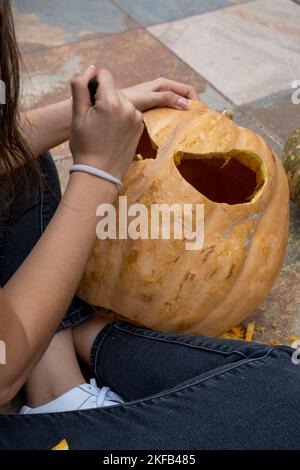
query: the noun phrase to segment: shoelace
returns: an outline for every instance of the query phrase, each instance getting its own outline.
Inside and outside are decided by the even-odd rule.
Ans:
[[[115,404],[120,403],[117,396],[107,386],[104,386],[100,389],[97,385],[97,383],[95,379],[91,379],[90,381],[90,385],[93,389],[93,391],[97,394],[96,403],[97,407],[102,407],[106,399],[106,398],[111,401],[117,403]]]

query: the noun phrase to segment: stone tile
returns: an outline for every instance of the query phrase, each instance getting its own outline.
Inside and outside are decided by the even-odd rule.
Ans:
[[[291,82],[300,76],[300,10],[298,6],[290,0],[258,0],[252,2],[213,12],[204,14],[165,24],[158,25],[147,28],[150,32],[199,73],[218,90],[237,105],[245,104],[288,89]]]
[[[228,109],[232,111],[234,116],[234,120],[237,125],[250,129],[263,137],[277,155],[282,155],[283,142],[278,136],[269,129],[247,109],[237,106],[226,98],[209,84],[207,82],[204,91],[199,94],[200,100],[207,104],[212,109],[221,112],[225,109]]]
[[[69,170],[73,163],[73,160],[71,156],[66,156],[68,157],[63,157],[55,159],[56,166],[58,170],[60,181],[62,192],[64,192],[66,188],[69,178]]]
[[[141,30],[133,31],[116,35],[96,38],[76,44],[72,44],[61,47],[49,49],[46,56],[43,52],[36,52],[25,55],[25,78],[23,87],[26,98],[24,102],[26,107],[35,107],[47,105],[66,98],[70,96],[69,82],[73,75],[84,69],[90,63],[109,68],[114,73],[118,86],[125,87],[140,82],[150,80],[161,75],[193,85],[199,93],[199,98],[213,109],[220,111],[226,108],[234,109],[235,119],[238,124],[251,129],[262,134],[276,152],[281,150],[271,132],[267,132],[263,125],[257,121],[254,116],[248,117],[245,111],[237,109],[232,103],[216,90],[204,81],[201,77],[147,33]],[[55,158],[64,157],[70,154],[67,142],[53,150]],[[145,51],[147,51],[147,60],[145,63]]]
[[[239,126],[244,127],[250,129],[263,137],[275,153],[277,155],[281,158],[283,146],[282,143],[278,138],[277,135],[274,134],[269,130],[258,120],[253,116],[244,112],[244,111],[238,108],[233,107],[234,120]]]
[[[162,0],[113,0],[118,5],[132,17],[142,25],[147,26],[153,24],[160,23],[198,14],[217,9],[227,7],[233,3],[228,0],[203,0],[199,1],[191,0],[174,0],[170,1]]]
[[[206,87],[204,91],[201,93],[199,95],[200,100],[207,104],[211,109],[218,111],[222,111],[229,108],[231,109],[235,106],[234,105],[231,101],[227,99],[220,93],[210,85],[206,82]]]
[[[27,50],[39,50],[45,47],[55,46],[87,38],[96,34],[106,34],[126,31],[137,26],[133,19],[132,19],[109,0],[53,0],[49,1],[31,0],[14,0],[16,28],[19,40]]]
[[[153,79],[160,76],[164,76],[191,84],[199,93],[205,90],[205,82],[201,77],[144,30],[136,30],[120,34],[100,37],[61,47],[49,49],[45,55],[44,51],[25,54],[24,59],[25,63],[23,88],[25,97],[24,102],[26,107],[35,107],[52,103],[70,96],[69,83],[74,74],[83,70],[90,64],[94,64],[98,67],[107,68],[111,70],[119,87],[126,87],[141,82]]]
[[[51,149],[51,153],[55,161],[56,161],[62,158],[68,158],[70,155],[71,154],[69,146],[69,141],[58,146],[53,149]]]
[[[250,114],[260,121],[267,129],[277,136],[278,140],[283,144],[289,135],[295,128],[300,126],[300,104],[293,104],[292,99],[292,93],[294,90],[290,89],[290,90],[270,96],[261,100],[258,100],[243,106],[241,109]]]

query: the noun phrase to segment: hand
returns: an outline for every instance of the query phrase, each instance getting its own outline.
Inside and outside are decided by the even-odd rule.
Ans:
[[[121,90],[123,93],[134,105],[140,112],[156,107],[169,107],[177,109],[188,109],[188,99],[198,100],[197,94],[193,87],[171,80],[162,77],[148,82],[142,83],[132,87]]]
[[[112,76],[109,71],[102,69],[98,73],[92,65],[84,73],[77,76],[72,80],[73,112],[70,146],[74,162],[94,166],[110,173],[114,176],[121,179],[127,170],[130,164],[143,131],[142,115],[126,97],[116,87]],[[97,78],[99,85],[95,98],[95,106],[91,106],[88,83],[91,78]]]

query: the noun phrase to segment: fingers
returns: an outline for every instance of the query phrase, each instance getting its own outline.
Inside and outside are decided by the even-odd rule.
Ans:
[[[95,100],[96,106],[103,108],[104,107],[107,111],[111,110],[112,112],[116,111],[119,105],[119,94],[117,89],[112,75],[109,71],[105,69],[101,69],[97,74],[97,78],[99,85],[95,96]]]
[[[147,102],[149,108],[156,107],[168,107],[177,109],[182,110],[188,109],[189,103],[187,99],[171,91],[167,91],[163,92],[153,92],[149,93],[148,104]]]
[[[135,119],[135,121],[138,128],[139,126],[138,141],[141,136],[143,132],[144,128],[144,126],[142,114],[140,111],[136,110]]]
[[[153,91],[172,91],[177,94],[188,99],[198,100],[199,99],[197,94],[194,88],[191,86],[175,81],[161,77],[153,81]]]
[[[91,106],[90,97],[90,93],[88,88],[88,84],[91,79],[97,77],[98,85],[95,97],[95,107],[99,110],[103,110],[110,115],[121,113],[128,121],[129,125],[133,123],[138,127],[143,128],[142,114],[135,107],[126,97],[121,91],[117,89],[112,75],[108,70],[102,69],[97,72],[94,66],[90,66],[85,72],[76,76],[71,82],[73,102],[73,118],[83,120]]]
[[[90,80],[96,76],[96,71],[95,66],[92,65],[86,69],[86,71],[81,74],[76,75],[72,80],[71,84],[73,103],[73,117],[76,119],[83,119],[86,113],[90,106],[90,96],[88,88],[89,79]]]
[[[121,90],[118,90],[119,99],[121,103],[125,113],[129,118],[133,118],[135,122],[135,123],[139,124],[138,123],[142,126],[143,124],[143,120],[142,113],[138,110],[136,108],[133,104],[126,96]]]

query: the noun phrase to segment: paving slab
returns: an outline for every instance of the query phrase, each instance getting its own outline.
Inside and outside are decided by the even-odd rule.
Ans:
[[[70,80],[77,73],[83,70],[90,64],[94,64],[98,67],[105,67],[111,70],[119,87],[126,87],[162,76],[188,83],[195,87],[198,93],[204,92],[206,88],[206,83],[200,76],[146,32],[142,30],[135,30],[129,32],[97,38],[66,46],[48,49],[46,55],[44,51],[28,53],[23,56],[25,64],[23,86],[24,108],[32,108],[47,105],[70,97]],[[54,150],[55,157],[65,156],[69,154],[68,144],[65,144]]]
[[[189,16],[199,14],[218,9],[230,6],[234,4],[246,2],[250,0],[174,0],[170,1],[162,0],[114,0],[114,3],[118,5],[141,25],[145,26],[170,21]]]
[[[291,0],[258,0],[228,8],[167,23],[153,26],[148,28],[151,33],[193,68],[226,97],[238,105],[245,104],[288,89],[291,82],[300,76],[300,7]]]
[[[73,160],[69,151],[69,155],[64,157],[60,157],[56,159],[55,160],[56,166],[58,171],[60,182],[62,192],[63,194],[65,190],[69,179],[69,171],[71,167],[73,164]]]
[[[69,80],[77,73],[84,70],[89,64],[94,64],[98,67],[109,68],[113,74],[119,87],[124,87],[163,76],[178,80],[193,85],[198,93],[205,90],[205,81],[195,72],[144,30],[135,30],[120,34],[100,37],[61,47],[48,49],[47,54],[43,51],[25,54],[24,59],[25,64],[23,85],[27,103],[31,106],[38,106],[51,103],[70,96],[69,85]]]
[[[96,35],[123,32],[138,27],[135,21],[122,11],[109,0],[53,0],[49,1],[31,0],[14,0],[13,4],[15,8],[15,19],[18,35],[26,50],[38,50],[84,39]]]
[[[263,125],[259,124],[254,117],[248,119],[246,113],[238,110],[231,101],[227,99],[210,85],[193,70],[146,32],[142,30],[136,30],[121,34],[96,38],[78,43],[49,49],[46,55],[44,51],[33,52],[25,54],[24,93],[26,97],[25,106],[29,108],[47,105],[69,97],[70,95],[69,82],[74,75],[82,70],[90,63],[109,68],[113,73],[119,86],[124,87],[140,82],[153,79],[159,76],[164,76],[190,84],[195,87],[199,94],[200,99],[206,103],[213,109],[220,111],[226,108],[234,109],[237,123],[262,134],[277,153],[276,139],[271,132],[266,132]],[[67,143],[53,150],[55,158],[62,157],[69,155],[69,147]],[[145,50],[147,54],[147,60],[145,63]]]
[[[234,114],[234,119],[236,123],[240,126],[245,128],[250,129],[263,137],[275,153],[277,155],[280,157],[282,156],[283,145],[281,140],[279,139],[277,135],[273,133],[264,126],[260,121],[250,114],[246,113],[242,110],[238,108],[233,107],[232,109]]]
[[[277,136],[278,139],[283,145],[289,135],[295,128],[300,127],[300,104],[293,103],[292,98],[293,89],[291,89],[247,104],[241,107],[244,112],[254,117],[266,127],[271,132]]]
[[[216,111],[222,111],[225,109],[233,109],[235,106],[232,102],[225,97],[209,84],[207,83],[206,82],[206,87],[204,91],[199,94],[199,99],[205,103],[212,109]]]

